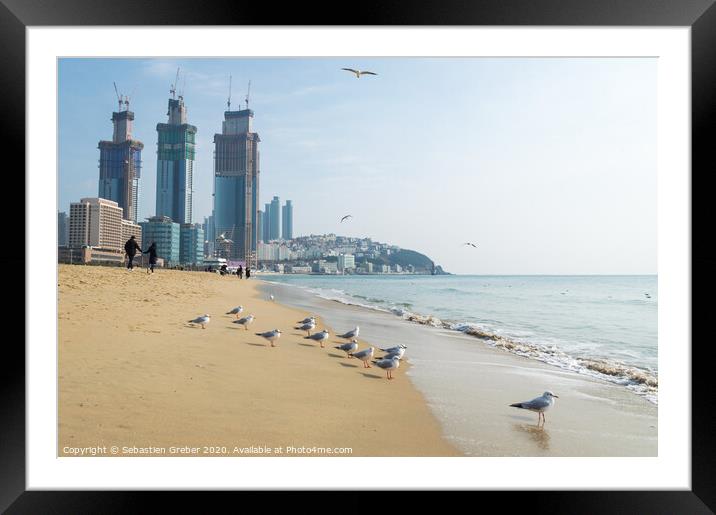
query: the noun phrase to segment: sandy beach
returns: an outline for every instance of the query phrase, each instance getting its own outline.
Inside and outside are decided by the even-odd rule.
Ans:
[[[209,273],[160,270],[149,276],[142,268],[131,272],[121,268],[60,265],[58,275],[58,359],[59,421],[58,456],[150,456],[333,456],[458,456],[463,453],[444,437],[440,424],[407,374],[411,365],[404,363],[389,382],[378,367],[367,369],[332,346],[344,342],[332,336],[323,350],[293,327],[309,313],[271,301],[256,287],[261,283]],[[231,322],[235,318],[225,313],[238,304],[257,318],[247,331]],[[280,328],[284,333],[274,348],[254,333]],[[207,312],[213,317],[205,330],[186,322]],[[360,348],[384,343],[360,339]],[[319,313],[317,328],[325,327]]]

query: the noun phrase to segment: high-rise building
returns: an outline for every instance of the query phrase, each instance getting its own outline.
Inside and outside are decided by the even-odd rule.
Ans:
[[[204,231],[200,224],[185,223],[180,225],[180,254],[179,259],[180,263],[187,265],[201,265],[204,260]]]
[[[180,261],[180,224],[173,222],[171,218],[164,216],[154,216],[139,224],[142,228],[142,237],[144,246],[148,247],[152,242],[156,243],[158,257],[164,259],[165,266],[177,265]]]
[[[143,148],[143,142],[132,139],[132,123],[134,119],[134,113],[128,110],[129,100],[119,101],[119,112],[113,112],[112,119],[114,128],[112,141],[99,141],[98,147],[100,151],[99,170],[99,188],[98,197],[116,202],[123,210],[124,218],[136,222],[137,218],[139,187],[139,180],[141,176],[141,152]],[[125,106],[125,110],[120,109],[123,102]]]
[[[293,208],[291,200],[287,200],[285,205],[282,208],[282,238],[285,240],[289,240],[293,238]]]
[[[122,221],[123,211],[116,202],[101,198],[84,198],[77,202],[70,203],[69,246],[74,247],[80,247],[84,245],[120,252],[123,248],[122,233]]]
[[[256,261],[258,198],[259,190],[259,157],[258,144],[260,140],[259,135],[252,131],[253,112],[249,108],[237,111],[225,111],[221,134],[214,134],[215,153],[214,158],[214,221],[217,238],[222,234],[233,243],[226,249],[231,259],[244,260],[250,266],[255,267]]]
[[[281,213],[280,200],[278,196],[274,196],[271,202],[270,215],[270,227],[269,236],[271,240],[277,240],[281,238],[280,229],[280,224],[281,220],[280,217]]]
[[[263,231],[263,241],[267,243],[270,241],[270,218],[271,204],[266,202],[263,217],[262,229]]]
[[[260,242],[261,242],[265,241],[263,235],[263,231],[264,227],[263,223],[264,219],[264,212],[260,210],[259,209],[257,216],[257,234],[259,241]]]
[[[134,222],[124,219],[121,222],[121,228],[122,232],[121,241],[123,245],[129,240],[131,236],[135,236],[135,240],[136,240],[141,249],[143,244],[142,235],[142,229],[140,225]]]
[[[356,268],[355,267],[355,259],[354,255],[350,254],[340,254],[338,257],[337,268],[342,271]]]
[[[67,213],[63,212],[58,212],[58,246],[67,246],[69,241],[69,219]]]
[[[156,129],[158,134],[157,163],[156,216],[169,216],[174,221],[181,224],[192,222],[192,202],[193,168],[195,156],[195,136],[197,131],[196,127],[187,123],[187,114],[182,94],[175,99],[175,89],[172,87],[172,98],[168,100],[168,123],[158,123]]]
[[[214,256],[215,252],[215,241],[216,235],[214,227],[214,218],[213,213],[210,217],[205,217],[205,221],[203,225],[205,242],[204,253],[205,256]]]

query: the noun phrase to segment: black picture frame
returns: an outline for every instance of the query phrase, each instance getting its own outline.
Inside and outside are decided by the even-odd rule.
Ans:
[[[20,158],[14,167],[24,170],[25,96],[26,26],[98,25],[349,25],[492,25],[515,26],[535,25],[564,26],[687,26],[691,28],[692,57],[692,276],[699,279],[692,283],[692,342],[664,342],[692,348],[692,482],[690,491],[480,492],[481,497],[509,497],[509,508],[556,513],[713,513],[716,509],[716,457],[713,434],[715,401],[709,381],[712,372],[708,352],[713,343],[706,339],[705,322],[709,305],[696,297],[714,289],[712,267],[715,260],[706,250],[710,218],[706,202],[695,202],[698,195],[708,195],[709,189],[704,182],[713,170],[711,131],[716,122],[716,7],[713,0],[518,0],[490,0],[486,1],[434,0],[419,4],[408,2],[362,1],[357,4],[325,3],[241,3],[222,1],[196,3],[183,0],[140,1],[72,0],[49,2],[41,0],[0,0],[0,122],[5,145]],[[141,512],[150,500],[159,500],[165,512],[181,506],[177,511],[207,510],[207,492],[190,497],[189,493],[26,491],[25,438],[25,353],[18,340],[4,342],[0,378],[0,509],[9,513],[80,513]],[[2,257],[2,268],[13,271],[25,266],[22,256]],[[225,492],[218,495],[225,498],[236,494]],[[14,252],[22,248],[14,241]],[[697,178],[700,188],[693,188]],[[24,212],[23,206],[13,212]]]

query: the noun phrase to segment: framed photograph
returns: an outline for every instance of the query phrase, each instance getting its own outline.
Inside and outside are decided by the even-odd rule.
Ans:
[[[60,6],[4,0],[1,9],[3,106],[9,148],[20,148],[25,127],[26,348],[8,348],[8,362],[21,363],[4,376],[1,507],[9,513],[107,511],[110,503],[125,511],[138,490],[407,490],[532,491],[515,499],[531,510],[537,498],[553,511],[624,511],[709,513],[714,509],[712,425],[706,356],[694,326],[691,235],[709,216],[692,209],[692,169],[707,167],[716,57],[716,10],[711,0],[658,4],[636,0],[605,8],[596,2],[546,3],[537,11],[525,2],[492,2],[472,7],[453,2],[407,7],[372,6],[348,26],[314,19],[296,7],[277,13],[262,5],[248,17],[225,5],[199,9],[186,3],[155,4],[123,10],[107,2],[70,1]]]

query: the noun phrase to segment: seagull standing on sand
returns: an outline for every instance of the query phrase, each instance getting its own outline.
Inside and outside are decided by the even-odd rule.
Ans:
[[[307,331],[308,336],[310,336],[310,331],[315,328],[316,325],[314,320],[312,320],[308,322],[301,325],[297,327],[294,328]]]
[[[281,332],[278,328],[273,330],[262,333],[255,333],[258,337],[259,335],[271,343],[271,347],[275,347],[274,342],[279,339],[281,335]]]
[[[559,398],[550,391],[545,391],[542,396],[533,399],[529,401],[510,404],[510,406],[533,411],[538,413],[538,427],[541,419],[544,425],[545,417],[544,412],[553,406],[555,402],[554,399]]]
[[[356,339],[351,340],[353,341],[340,345],[334,346],[335,349],[343,350],[347,354],[349,358],[353,357],[352,353],[358,349],[358,344]]]
[[[357,326],[352,330],[347,332],[341,335],[335,335],[340,338],[351,339],[356,338],[359,334],[359,327]]]
[[[372,361],[380,368],[386,370],[386,376],[388,380],[393,380],[392,371],[396,369],[400,366],[400,358],[395,355],[390,358],[384,358],[378,361]]]
[[[352,353],[352,356],[364,362],[364,368],[372,368],[368,363],[373,357],[374,353],[374,347],[370,347],[361,351]]]
[[[274,301],[274,296],[272,293],[269,297],[270,302],[271,301]]]
[[[243,311],[243,307],[241,306],[237,306],[230,311],[225,314],[232,314],[236,315],[237,320],[239,318],[239,314]]]
[[[324,348],[324,341],[328,339],[330,335],[328,331],[324,329],[323,331],[314,334],[309,336],[304,337],[304,339],[311,339],[320,343],[321,348]]]
[[[209,323],[210,321],[210,316],[209,314],[205,314],[203,315],[187,322],[198,325],[201,325],[202,329],[205,329],[205,325]]]
[[[233,323],[245,326],[245,330],[248,330],[248,327],[255,319],[254,315],[251,314],[246,317],[233,321],[232,323]]]
[[[315,316],[310,316],[298,322],[296,323],[298,324],[305,324],[316,320]]]
[[[361,75],[376,75],[378,74],[370,71],[363,71],[347,68],[342,68],[342,70],[349,71],[355,74],[356,78],[360,78]]]
[[[386,353],[381,359],[390,359],[394,356],[401,360],[407,348],[408,347],[400,343],[400,345],[386,349],[379,349]]]

